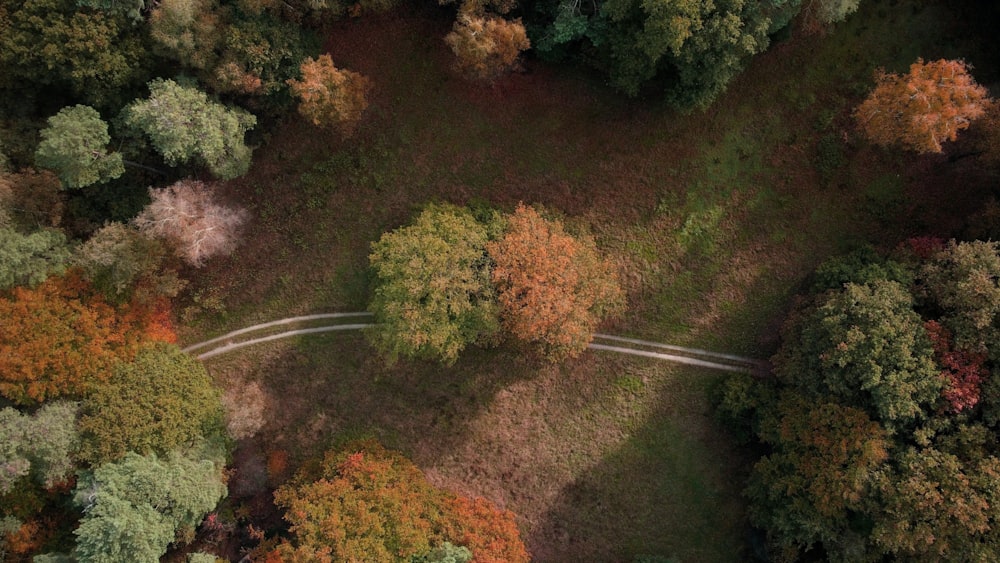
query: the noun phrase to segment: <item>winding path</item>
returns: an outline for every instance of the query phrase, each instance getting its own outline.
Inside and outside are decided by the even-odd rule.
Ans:
[[[188,346],[182,350],[191,353],[208,348],[208,350],[196,354],[199,359],[205,359],[256,344],[302,335],[336,331],[363,329],[374,325],[365,322],[329,323],[336,321],[370,319],[372,314],[365,312],[317,314],[293,317],[267,322],[236,330],[214,338]],[[768,369],[768,363],[762,360],[731,354],[604,334],[594,334],[595,341],[588,345],[590,349],[650,358],[699,367],[732,372],[759,373]],[[325,321],[322,326],[295,329],[247,339],[242,338],[267,331],[271,328],[315,321]]]

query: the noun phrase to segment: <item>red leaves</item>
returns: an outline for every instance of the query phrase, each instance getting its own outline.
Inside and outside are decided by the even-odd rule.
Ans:
[[[943,369],[941,375],[949,382],[942,392],[943,398],[948,402],[950,411],[956,413],[968,408],[972,408],[979,402],[981,385],[988,373],[984,365],[987,357],[983,354],[953,349],[950,332],[934,320],[924,323],[934,348],[935,358]]]

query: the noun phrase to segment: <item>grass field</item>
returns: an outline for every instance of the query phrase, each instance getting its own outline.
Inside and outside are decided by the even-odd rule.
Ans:
[[[245,325],[306,312],[363,310],[368,299],[367,246],[383,232],[407,222],[423,203],[434,200],[511,209],[519,200],[561,211],[571,227],[589,231],[619,268],[630,301],[627,313],[604,328],[619,334],[766,357],[774,351],[781,319],[802,282],[819,261],[865,241],[888,245],[914,234],[951,234],[983,198],[979,176],[939,157],[916,157],[870,148],[854,136],[849,113],[869,87],[875,66],[902,71],[914,58],[958,57],[965,45],[949,39],[951,16],[936,2],[869,2],[849,22],[824,37],[801,37],[777,45],[756,60],[708,112],[683,116],[651,102],[625,100],[585,74],[528,61],[528,71],[487,87],[466,84],[451,74],[442,38],[450,23],[427,13],[402,13],[353,21],[331,29],[327,46],[337,64],[373,77],[376,92],[372,110],[356,137],[346,140],[293,120],[276,128],[249,175],[228,185],[230,196],[254,214],[244,244],[231,258],[211,264],[191,286],[182,338],[191,342]],[[559,366],[538,364],[509,350],[470,351],[452,368],[416,361],[385,367],[358,335],[339,334],[274,344],[211,361],[210,369],[224,384],[261,380],[272,397],[268,421],[257,443],[242,446],[251,456],[285,448],[298,463],[347,436],[372,435],[410,455],[435,483],[494,501],[516,512],[527,544],[538,561],[624,561],[640,553],[679,557],[683,561],[736,561],[745,555],[746,524],[739,492],[746,458],[713,420],[710,393],[722,375],[592,352]]]

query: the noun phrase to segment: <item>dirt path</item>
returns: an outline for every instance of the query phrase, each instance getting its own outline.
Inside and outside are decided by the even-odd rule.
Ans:
[[[734,372],[751,373],[767,370],[767,361],[731,354],[603,334],[594,334],[595,340],[612,342],[616,345],[597,342],[589,344],[590,349],[650,358],[711,369]],[[264,331],[273,327],[321,320],[371,318],[371,313],[361,312],[306,315],[287,318],[242,328],[214,338],[185,347],[184,352],[191,352],[215,345],[221,344],[196,355],[203,360],[225,353],[256,344],[302,335],[345,330],[358,330],[374,326],[370,323],[329,324],[322,326],[296,329],[245,340],[235,338]],[[674,353],[666,353],[655,350],[667,350]]]

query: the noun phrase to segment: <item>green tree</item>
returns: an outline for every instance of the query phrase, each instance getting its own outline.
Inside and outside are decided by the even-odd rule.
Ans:
[[[956,343],[963,347],[984,353],[1000,336],[997,324],[997,316],[1000,311],[1000,243],[983,241],[959,242],[953,240],[923,264],[919,272],[922,279],[922,294],[943,311],[941,320],[954,334]]]
[[[489,266],[485,251],[487,228],[476,221],[468,210],[445,204],[428,206],[416,219],[414,224],[385,234],[373,244],[369,259],[376,276],[374,295],[368,309],[375,314],[376,325],[368,332],[373,344],[393,362],[399,355],[431,357],[451,363],[468,344],[491,337],[498,327],[495,297],[490,281]]]
[[[65,187],[78,188],[120,177],[125,171],[120,153],[107,153],[106,146],[110,141],[107,124],[102,120],[99,113],[89,106],[77,105],[64,108],[48,119],[48,126],[40,131],[42,140],[36,152],[36,162],[38,166],[52,170],[58,175]]]
[[[246,173],[251,161],[251,149],[244,144],[244,134],[257,123],[254,116],[238,108],[230,108],[209,99],[208,95],[192,87],[182,86],[171,80],[157,79],[149,83],[150,95],[149,99],[134,101],[125,111],[125,122],[146,135],[168,164],[176,165],[194,160],[206,166],[213,175],[223,179],[231,179]]]
[[[96,104],[107,103],[124,87],[135,82],[148,66],[140,35],[135,33],[125,18],[117,14],[78,9],[74,0],[9,0],[4,7],[8,17],[0,17],[0,68],[4,69],[0,84],[12,88],[28,88],[33,94],[38,85],[69,89],[75,95]]]
[[[178,277],[176,269],[169,267],[166,247],[158,240],[143,234],[137,229],[120,223],[109,223],[97,231],[86,242],[75,249],[71,260],[74,265],[80,268],[91,283],[110,302],[121,303],[136,299],[141,302],[148,302],[159,297],[174,297],[184,286],[184,282]]]
[[[74,555],[80,563],[119,563],[125,561],[158,561],[176,537],[191,536],[195,528],[226,494],[222,471],[222,460],[218,452],[172,453],[163,460],[152,454],[144,457],[131,452],[118,462],[106,464],[81,475],[76,489],[75,502],[85,513],[76,531],[77,543]]]
[[[218,58],[216,50],[222,31],[223,22],[216,10],[216,3],[211,0],[163,0],[158,3],[151,13],[149,20],[150,36],[154,40],[157,52],[195,69],[213,69]]]
[[[220,436],[223,431],[223,417],[220,391],[215,388],[203,364],[173,345],[160,343],[144,346],[132,361],[116,364],[110,379],[97,387],[84,399],[79,427],[83,438],[81,457],[96,465],[121,458],[127,452],[164,454],[169,451],[190,446],[206,436]]]
[[[776,359],[776,372],[783,382],[816,397],[829,397],[866,410],[891,431],[904,427],[924,417],[939,397],[943,382],[933,358],[933,349],[921,318],[913,309],[913,298],[904,287],[894,281],[876,281],[865,285],[849,283],[839,290],[830,291],[820,297],[817,304],[789,322],[784,332],[785,344]]]
[[[75,467],[73,458],[79,443],[76,420],[79,404],[71,402],[54,402],[44,406],[32,415],[26,415],[12,408],[0,409],[0,493],[7,493],[20,477],[31,475],[34,481],[47,488],[65,479]]]
[[[754,465],[746,491],[751,503],[750,515],[754,523],[772,532],[782,552],[792,555],[821,543],[832,560],[859,561],[866,549],[863,532],[854,529],[855,515],[868,509],[879,472],[888,458],[890,442],[884,429],[861,410],[828,402],[818,402],[794,393],[784,393],[778,403],[765,410],[760,426],[760,438],[774,449]]]
[[[65,237],[61,232],[53,230],[42,230],[25,235],[12,229],[0,227],[0,290],[7,289],[17,286],[34,286],[44,281],[49,275],[62,273],[65,269],[65,265],[71,254]]]
[[[954,455],[931,448],[920,449],[910,448],[898,457],[895,471],[886,473],[880,484],[883,507],[875,516],[872,538],[884,551],[908,560],[929,561],[994,561],[1000,559],[1000,523],[995,508],[1000,500],[1000,459],[989,457],[965,461]]]

